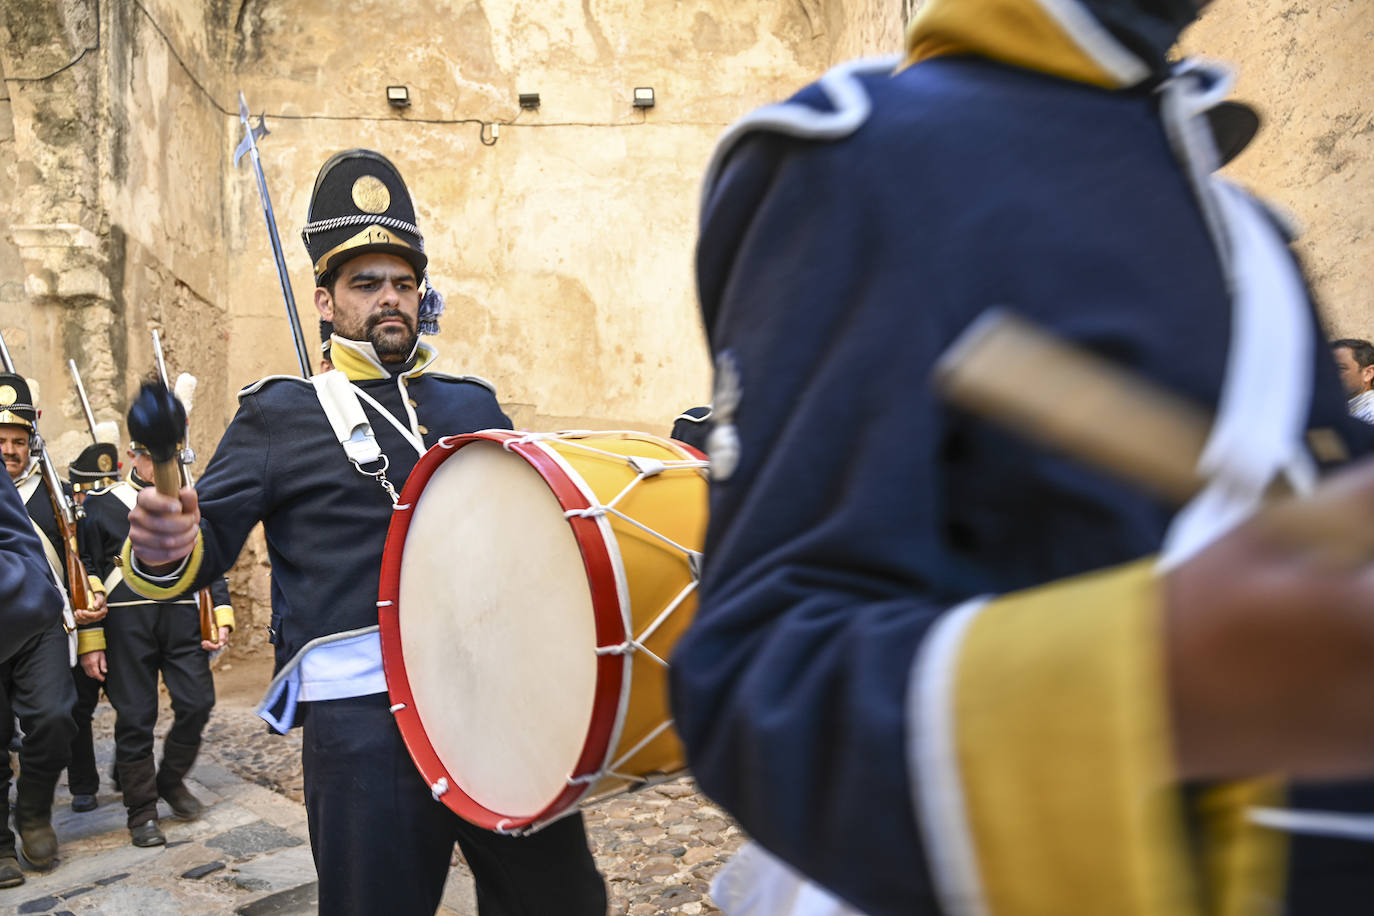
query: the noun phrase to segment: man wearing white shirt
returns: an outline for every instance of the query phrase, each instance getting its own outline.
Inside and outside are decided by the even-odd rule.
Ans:
[[[1333,341],[1332,348],[1342,383],[1347,394],[1349,411],[1352,416],[1374,425],[1374,346],[1368,340],[1348,338]]]

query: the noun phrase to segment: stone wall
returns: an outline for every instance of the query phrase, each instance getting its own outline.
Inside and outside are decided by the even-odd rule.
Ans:
[[[1238,73],[1236,96],[1258,107],[1265,121],[1256,141],[1228,169],[1234,177],[1292,212],[1303,232],[1299,247],[1318,294],[1331,336],[1374,338],[1374,254],[1370,249],[1374,234],[1374,82],[1374,6],[1363,0],[1332,0],[1319,4],[1298,0],[1215,0],[1186,37],[1187,51],[1235,63]]]
[[[62,464],[86,437],[63,363],[77,359],[100,418],[121,418],[150,357],[149,327],[162,330],[172,369],[200,377],[192,434],[204,458],[228,421],[239,387],[267,374],[297,371],[252,171],[233,167],[239,89],[272,132],[260,143],[300,316],[313,350],[316,340],[310,268],[298,237],[316,170],[331,153],[352,146],[372,146],[393,157],[412,188],[433,263],[432,279],[450,303],[439,339],[441,369],[491,377],[516,424],[531,429],[626,426],[663,432],[680,409],[709,399],[710,369],[695,304],[692,262],[700,177],[715,140],[731,121],[760,104],[785,97],[840,60],[900,51],[903,23],[918,0],[781,0],[751,4],[654,0],[357,0],[345,16],[328,0],[106,0],[8,0],[0,15],[0,322],[24,371],[43,383],[44,427]],[[1334,334],[1374,334],[1374,314],[1360,294],[1374,285],[1368,243],[1374,211],[1374,126],[1367,97],[1371,9],[1363,0],[1335,0],[1317,8],[1290,0],[1217,0],[1187,38],[1187,49],[1239,62],[1241,96],[1260,103],[1267,128],[1231,172],[1292,209],[1307,230],[1303,246]],[[244,645],[259,647],[269,599],[265,547],[257,532],[232,577]],[[653,86],[658,104],[647,111],[630,104],[636,86]],[[411,107],[389,107],[385,87],[407,85]],[[520,110],[517,94],[540,93],[538,110]]]
[[[314,329],[309,266],[297,236],[317,167],[330,153],[353,145],[375,146],[393,158],[412,187],[432,261],[432,278],[450,302],[440,338],[441,368],[491,377],[518,423],[542,429],[569,425],[628,426],[664,430],[681,409],[709,398],[709,371],[694,303],[691,256],[700,176],[717,135],[734,119],[759,104],[787,95],[831,64],[840,37],[855,45],[840,3],[798,2],[765,5],[645,3],[636,0],[551,4],[518,0],[417,3],[415,16],[389,22],[390,41],[373,46],[339,45],[332,3],[298,2],[288,20],[277,5],[248,3],[235,39],[233,64],[254,110],[266,110],[271,134],[261,145],[305,326]],[[245,173],[227,176],[230,307],[236,317],[230,359],[246,380],[261,374],[292,371],[293,363],[252,179]],[[387,106],[383,88],[392,83],[408,86],[413,104],[402,111]],[[658,104],[648,110],[631,107],[636,86],[653,86]],[[362,4],[356,21],[385,19],[393,4]],[[521,91],[541,94],[537,112],[516,107]]]

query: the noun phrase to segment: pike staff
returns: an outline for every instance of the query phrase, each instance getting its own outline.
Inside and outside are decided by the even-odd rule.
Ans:
[[[271,245],[302,377],[307,378],[311,376],[309,355],[301,326],[277,229],[270,197],[262,167],[256,141],[269,133],[261,115],[257,127],[250,125],[249,112],[244,95],[239,91],[239,115],[246,134],[235,150],[234,164],[237,168],[246,152],[249,156],[256,176],[259,195]]]

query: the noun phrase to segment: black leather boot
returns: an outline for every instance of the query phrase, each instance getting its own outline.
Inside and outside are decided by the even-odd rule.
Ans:
[[[152,756],[131,762],[119,762],[117,766],[125,804],[128,812],[127,823],[134,846],[153,846],[165,844],[166,840],[158,825],[156,767]]]
[[[199,745],[185,745],[169,738],[164,741],[164,753],[157,775],[157,790],[160,797],[166,800],[177,818],[184,820],[194,820],[200,816],[204,808],[203,803],[188,790],[183,781],[196,759]]]
[[[58,774],[49,775],[22,769],[17,783],[16,798],[14,806],[14,824],[22,845],[22,853],[31,866],[38,870],[51,869],[56,863],[58,846],[56,836],[51,824],[51,811],[54,791]]]
[[[9,806],[8,799],[8,784],[4,784],[3,788],[0,792],[0,834],[4,834],[0,841],[0,888],[9,888],[24,884],[25,878],[17,860],[13,836],[8,829]]]

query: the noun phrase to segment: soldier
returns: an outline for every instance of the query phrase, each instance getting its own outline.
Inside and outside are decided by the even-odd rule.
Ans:
[[[748,855],[719,882],[726,913],[789,913],[799,872],[841,897],[822,911],[913,916],[1056,914],[1369,913],[1372,848],[1288,810],[1277,786],[1212,782],[1273,772],[1323,779],[1374,771],[1374,581],[1367,551],[1351,566],[1246,520],[1273,486],[1312,492],[1321,462],[1369,451],[1371,428],[1350,418],[1283,220],[1215,172],[1228,148],[1205,115],[1227,94],[1229,74],[1209,64],[1170,61],[1170,46],[1199,5],[1183,0],[925,0],[910,25],[906,60],[855,62],[728,130],[707,172],[696,266],[701,307],[715,366],[711,501],[698,614],[672,657],[673,707],[695,777],[777,859]],[[1016,313],[1216,416],[1203,466],[1207,487],[1185,510],[946,402],[932,380],[939,361],[995,305]],[[1315,489],[1324,504],[1366,520],[1374,503],[1374,465],[1367,463]],[[1319,802],[1301,785],[1287,794],[1291,806],[1368,813],[1356,789]],[[1148,418],[1124,412],[1101,418],[1107,436]],[[1332,832],[1290,841],[1255,822]],[[1054,365],[1013,382],[1048,389]]]
[[[89,676],[79,663],[71,668],[77,700],[72,713],[78,729],[72,743],[67,771],[72,810],[78,812],[94,810],[98,804],[96,796],[99,786],[99,775],[96,763],[92,729],[93,713],[99,701],[101,682]],[[119,461],[116,446],[110,441],[98,441],[85,448],[69,466],[68,477],[76,503],[82,504],[91,491],[108,487],[118,480]],[[94,577],[98,573],[87,565],[88,570]],[[83,525],[82,536],[86,535],[87,526]],[[115,426],[111,423],[100,426]]]
[[[183,783],[201,748],[201,736],[216,700],[208,652],[224,648],[235,623],[226,581],[221,577],[210,582],[218,641],[202,641],[196,596],[150,599],[130,590],[118,561],[129,527],[128,515],[139,493],[153,477],[152,461],[144,447],[133,441],[128,452],[132,466],[125,480],[87,495],[85,536],[87,569],[103,577],[111,614],[102,623],[79,628],[80,665],[91,680],[102,682],[116,711],[115,742],[116,771],[128,813],[127,822],[133,846],[156,846],[167,842],[158,822],[157,799],[163,797],[180,820],[198,818],[204,806]],[[163,743],[162,763],[154,765],[153,746],[158,707],[158,673],[171,696],[174,717]]]
[[[71,712],[77,699],[72,677],[67,621],[58,613],[39,634],[26,641],[0,669],[0,747],[8,747],[16,715],[25,734],[19,755],[20,767],[13,821],[22,843],[23,856],[35,869],[48,869],[56,865],[57,839],[51,825],[51,808],[57,780],[68,762],[76,726]],[[0,372],[0,455],[25,507],[51,568],[43,572],[51,578],[66,569],[58,550],[63,547],[52,502],[30,446],[37,415],[26,379],[16,375]],[[13,851],[14,837],[6,823],[0,823],[0,871],[4,871],[5,850]],[[7,799],[12,772],[7,752],[0,764],[0,793]]]
[[[708,405],[689,408],[676,417],[670,433],[672,438],[692,446],[700,451],[704,451],[713,409]]]
[[[474,828],[438,802],[410,759],[389,708],[381,659],[376,602],[382,553],[393,501],[422,452],[442,436],[510,425],[486,381],[432,371],[437,352],[418,335],[436,333],[442,300],[426,280],[427,258],[408,189],[391,161],[371,150],[348,150],[327,160],[316,179],[304,239],[314,267],[316,309],[333,325],[329,357],[336,371],[317,377],[318,387],[296,377],[270,377],[240,392],[240,407],[196,489],[183,489],[180,502],[144,488],[133,512],[124,574],[136,590],[152,595],[177,594],[208,582],[232,564],[254,523],[263,522],[271,559],[277,674],[258,713],[281,731],[303,723],[303,765],[312,849],[320,879],[320,912],[431,914],[438,908],[455,840],[473,870],[482,913],[604,914],[605,890],[588,848],[580,814],[564,818],[528,837],[507,836]],[[340,410],[360,410],[371,423],[372,442],[336,437],[332,421]],[[371,457],[350,451],[355,445],[372,450]]]

